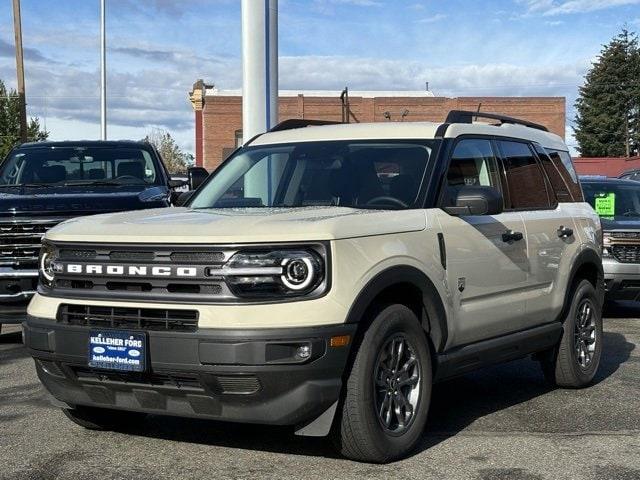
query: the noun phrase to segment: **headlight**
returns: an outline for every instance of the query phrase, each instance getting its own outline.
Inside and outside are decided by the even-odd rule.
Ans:
[[[282,296],[287,297],[307,295],[313,292],[321,286],[325,280],[325,271],[323,255],[313,249],[288,249],[284,250],[260,251],[241,251],[235,254],[224,268],[223,274],[229,286],[238,297],[252,298]]]
[[[54,259],[56,252],[52,246],[44,243],[41,248],[39,259],[39,273],[42,284],[48,287],[51,287],[55,278],[55,268]]]
[[[612,256],[611,253],[611,238],[610,234],[605,232],[604,234],[603,232],[603,243],[602,254],[603,258],[609,258]]]

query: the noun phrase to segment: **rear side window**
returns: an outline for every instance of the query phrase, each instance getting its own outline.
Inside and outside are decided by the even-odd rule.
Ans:
[[[569,187],[568,186],[546,151],[540,145],[534,144],[534,148],[539,158],[556,197],[559,202],[571,202],[575,201]]]
[[[503,160],[507,187],[509,192],[510,204],[505,207],[518,210],[553,208],[553,203],[549,197],[543,172],[533,152],[527,143],[500,140],[497,141]]]
[[[568,152],[548,149],[546,150],[553,165],[565,183],[571,197],[570,201],[579,202],[584,201],[584,197],[571,157]],[[559,197],[558,201],[562,201]]]

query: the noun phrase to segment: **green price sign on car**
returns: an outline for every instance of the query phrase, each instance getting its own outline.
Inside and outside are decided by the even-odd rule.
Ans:
[[[615,193],[603,193],[595,198],[595,211],[599,216],[612,217],[615,215]]]

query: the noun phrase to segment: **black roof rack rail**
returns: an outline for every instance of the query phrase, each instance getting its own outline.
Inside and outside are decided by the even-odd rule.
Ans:
[[[338,124],[342,124],[344,122],[322,120],[310,119],[289,119],[281,122],[276,125],[269,130],[269,132],[274,132],[306,127],[311,126],[334,125]]]
[[[516,124],[543,131],[548,132],[548,128],[542,125],[524,120],[498,114],[471,111],[453,110],[449,112],[449,113],[445,121],[447,123],[464,123],[468,124],[473,123],[474,118],[484,118],[498,120],[503,124]]]

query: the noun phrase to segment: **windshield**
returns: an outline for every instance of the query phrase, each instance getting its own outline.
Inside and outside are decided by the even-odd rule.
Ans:
[[[592,206],[600,216],[605,218],[622,217],[640,217],[640,186],[621,184],[614,182],[583,182],[582,185],[586,201]]]
[[[96,147],[55,147],[49,146],[40,148],[29,147],[15,150],[0,166],[0,186],[17,185],[43,186],[66,185],[155,185],[159,180],[159,175],[150,152],[142,148]]]
[[[340,206],[360,208],[401,209],[415,207],[420,185],[435,142],[397,141],[334,141],[251,147],[244,149],[222,166],[191,202],[191,208],[286,207],[325,206]]]

